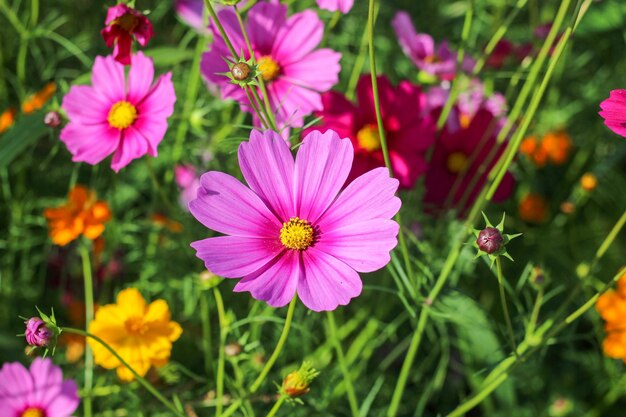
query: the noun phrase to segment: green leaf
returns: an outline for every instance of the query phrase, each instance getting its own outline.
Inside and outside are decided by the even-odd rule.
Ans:
[[[44,111],[39,111],[31,114],[19,117],[14,125],[4,134],[0,138],[0,168],[6,168],[15,159],[21,154],[30,146],[34,144],[47,133],[50,129],[43,124]]]

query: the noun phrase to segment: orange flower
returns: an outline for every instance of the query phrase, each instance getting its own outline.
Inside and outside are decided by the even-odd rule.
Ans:
[[[572,147],[572,142],[568,134],[562,130],[557,132],[552,132],[545,135],[542,140],[542,146],[546,151],[551,162],[556,165],[562,165],[567,161]]]
[[[585,191],[589,192],[593,191],[596,187],[598,182],[596,176],[591,173],[587,173],[582,176],[580,181],[581,187]]]
[[[596,303],[596,309],[605,321],[605,325],[606,337],[603,343],[603,350],[607,356],[624,360],[626,363],[626,273],[619,278],[617,285],[617,290],[612,290],[608,291],[599,298]]]
[[[44,86],[41,90],[27,98],[22,105],[22,113],[28,114],[38,110],[42,108],[46,103],[54,94],[56,91],[56,85],[53,81]]]
[[[4,133],[7,130],[14,124],[16,112],[15,108],[10,108],[6,109],[3,113],[0,114],[0,134]]]
[[[547,219],[549,210],[547,201],[540,195],[534,193],[530,193],[523,197],[519,204],[518,209],[519,217],[523,220],[530,223],[542,223]]]
[[[536,137],[537,136],[530,136],[522,140],[520,147],[520,152],[530,157],[534,154],[538,147],[538,141]]]
[[[103,201],[96,201],[95,194],[83,186],[77,185],[68,193],[68,203],[59,207],[46,209],[44,214],[48,222],[50,236],[55,244],[63,246],[79,237],[81,234],[92,240],[100,236],[103,232],[105,228],[104,223],[111,219],[111,214],[107,203]]]

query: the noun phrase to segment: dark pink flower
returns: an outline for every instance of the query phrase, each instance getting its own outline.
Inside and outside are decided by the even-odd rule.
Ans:
[[[239,148],[239,163],[248,188],[235,178],[224,173],[213,171],[203,174],[197,198],[190,203],[190,211],[205,227],[226,235],[193,242],[192,246],[211,272],[227,278],[241,278],[233,290],[239,292],[248,291],[256,298],[276,307],[287,305],[296,294],[309,309],[316,311],[333,310],[339,305],[345,305],[361,293],[362,283],[358,273],[378,270],[390,262],[390,252],[397,244],[398,224],[391,219],[400,208],[401,202],[395,195],[398,185],[385,168],[377,168],[357,178],[343,189],[350,171],[354,153],[351,142],[330,131],[325,133],[311,132],[303,140],[294,161],[290,148],[275,131],[252,131],[249,142],[243,142]]]
[[[620,136],[626,137],[626,90],[619,89],[617,90],[611,90],[609,98],[600,103],[601,110],[599,113],[605,120],[604,122],[607,127]]]
[[[102,29],[101,34],[106,44],[109,48],[114,47],[113,54],[115,60],[125,65],[131,65],[132,42],[134,37],[140,45],[145,46],[153,35],[153,28],[151,23],[147,17],[140,12],[130,7],[123,3],[108,8],[107,17],[105,23],[106,27]]]
[[[314,11],[308,10],[287,17],[287,5],[265,2],[259,2],[250,9],[246,25],[252,48],[266,84],[272,111],[276,114],[278,124],[284,126],[301,127],[305,116],[322,109],[321,93],[330,90],[338,81],[341,54],[327,48],[316,49],[322,40],[324,28],[322,22]],[[241,104],[244,111],[252,111],[243,87],[234,84],[223,74],[230,71],[225,59],[233,58],[215,25],[211,25],[214,41],[210,50],[202,56],[202,73],[210,85],[219,86],[222,99],[234,99]],[[224,9],[218,13],[220,21],[223,25],[236,51],[242,51],[247,60],[249,53],[234,11],[230,9]]]
[[[413,187],[416,181],[426,170],[424,155],[435,139],[435,122],[425,110],[426,97],[419,87],[405,80],[395,88],[385,76],[379,76],[378,81],[379,93],[383,123],[393,171],[402,188],[408,189]],[[325,107],[315,115],[322,118],[321,124],[313,127],[307,131],[318,130],[324,132],[328,130],[336,131],[340,136],[350,138],[355,151],[354,162],[349,179],[353,179],[374,168],[385,166],[381,146],[373,100],[372,87],[370,75],[363,75],[357,86],[357,103],[354,104],[341,94],[336,92],[325,93],[322,98]]]
[[[425,178],[425,186],[424,203],[427,210],[456,208],[461,214],[472,204],[486,181],[489,171],[494,165],[504,150],[506,143],[498,145],[495,136],[497,122],[491,113],[484,109],[480,109],[475,115],[467,127],[451,131],[447,126],[443,130],[436,144]],[[503,201],[511,195],[515,182],[511,174],[507,173],[495,194],[494,201]]]
[[[486,66],[490,67],[494,69],[501,69],[510,57],[515,56],[516,48],[514,44],[506,39],[501,39],[496,45],[492,52],[487,59]]]
[[[40,318],[36,317],[32,317],[24,323],[26,324],[25,336],[27,343],[32,346],[43,347],[47,346],[54,335],[53,331],[47,327],[46,323]]]
[[[456,76],[457,70],[457,53],[452,51],[445,40],[436,47],[435,42],[430,35],[416,32],[408,13],[401,11],[397,12],[392,22],[392,26],[395,32],[399,42],[404,52],[415,64],[420,70],[444,80],[451,80]],[[468,72],[472,70],[475,65],[475,61],[466,55],[462,64],[462,70]]]

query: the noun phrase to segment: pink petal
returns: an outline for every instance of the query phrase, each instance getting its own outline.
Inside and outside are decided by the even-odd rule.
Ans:
[[[232,176],[220,172],[212,171],[201,176],[201,187],[198,191],[198,197],[188,205],[193,216],[206,227],[221,233],[245,237],[276,238],[279,234],[282,225],[270,211],[257,195]]]
[[[276,258],[261,269],[245,277],[238,282],[234,289],[235,292],[241,292],[248,291],[256,299],[264,301],[274,307],[281,307],[289,303],[296,293],[299,278],[301,274],[300,267],[300,255],[298,251],[287,250],[283,254]]]
[[[317,0],[317,5],[322,9],[330,11],[339,11],[344,14],[349,12],[353,5],[354,0]]]
[[[253,48],[263,54],[269,54],[272,50],[278,31],[285,23],[287,15],[287,6],[276,3],[263,2],[259,2],[252,7],[248,14],[247,31]]]
[[[294,85],[282,79],[278,79],[268,86],[268,94],[274,110],[277,115],[277,123],[286,123],[293,127],[301,127],[303,124],[303,117],[312,113],[313,111],[322,109],[322,105],[321,96],[318,92]]]
[[[323,35],[323,24],[315,12],[308,10],[293,15],[287,20],[286,24],[282,26],[277,35],[271,55],[278,61],[281,66],[285,66],[291,63],[298,61],[310,53],[321,42]]]
[[[339,259],[358,272],[372,272],[385,266],[390,260],[390,252],[397,244],[397,238],[399,227],[394,220],[374,219],[330,230],[323,230],[319,237],[319,241],[315,244],[315,248]]]
[[[109,102],[107,98],[97,93],[95,89],[90,86],[72,86],[67,94],[63,97],[62,107],[66,112],[71,122],[82,124],[98,124],[107,123],[108,114],[113,103]]]
[[[138,52],[134,57],[128,76],[128,100],[133,103],[136,103],[143,99],[144,97],[149,91],[154,78],[154,67],[152,59],[144,56],[143,52]]]
[[[238,154],[240,166],[244,177],[250,187],[273,212],[280,221],[288,221],[290,217],[295,216],[293,197],[294,160],[289,147],[280,135],[272,131],[265,131],[263,134],[253,129],[249,142],[244,142],[240,145]]]
[[[20,411],[28,405],[33,403],[33,399],[34,384],[33,379],[30,373],[24,366],[17,362],[12,363],[5,363],[0,370],[0,398],[4,403],[8,404],[13,408]]]
[[[138,118],[149,117],[167,118],[172,115],[174,108],[174,104],[176,101],[176,96],[173,84],[171,80],[172,73],[169,72],[160,76],[154,86],[148,91],[148,93],[140,98],[141,101],[136,104],[138,112]]]
[[[119,146],[114,154],[111,165],[111,167],[115,172],[119,172],[120,169],[128,165],[133,160],[141,157],[148,152],[148,143],[144,136],[132,126],[131,126],[123,131]]]
[[[226,8],[218,12],[218,18],[223,27],[237,54],[241,54],[243,51],[246,55],[246,59],[250,57],[247,51],[247,47],[235,12],[230,8]],[[211,19],[211,23],[210,27],[214,35],[215,43],[219,39],[220,42],[224,42],[219,31]],[[227,53],[223,58],[233,58],[229,50],[227,50],[224,43],[224,48],[220,48]]]
[[[330,130],[322,134],[318,131],[311,132],[304,138],[297,154],[295,168],[296,173],[294,186],[295,194],[295,207],[299,217],[313,223],[322,215],[331,204],[344,184],[351,169],[354,153],[352,145],[349,139],[341,139],[334,131]]]
[[[126,95],[125,87],[124,66],[116,61],[112,56],[103,57],[97,56],[92,71],[92,82],[93,88],[97,91],[99,95],[107,98],[111,104],[125,99]]]
[[[132,45],[133,40],[131,35],[124,31],[120,31],[114,46],[113,52],[113,56],[116,61],[125,66],[127,65],[131,65],[131,61]]]
[[[190,245],[197,251],[196,256],[204,261],[206,268],[217,275],[229,278],[238,278],[255,272],[272,260],[284,249],[276,234],[275,238],[264,239],[234,236],[225,236],[206,239],[194,242]]]
[[[78,407],[80,402],[78,395],[78,390],[76,384],[73,380],[67,380],[62,383],[60,392],[57,395],[46,407],[46,417],[67,417],[73,414]]]
[[[33,392],[33,400],[35,404],[47,405],[52,399],[58,395],[63,381],[63,375],[61,369],[53,364],[51,359],[36,358],[30,366],[30,372],[33,378],[35,384],[35,388]]]
[[[341,58],[341,54],[329,49],[319,49],[308,54],[303,59],[284,66],[282,79],[299,86],[320,92],[325,92],[337,84],[339,73],[341,69],[339,62]]]
[[[110,127],[107,123],[95,125],[81,125],[77,123],[70,123],[63,128],[60,134],[61,141],[64,142],[70,152],[73,156],[72,160],[75,162],[86,162],[94,166],[99,163],[115,151],[120,142],[121,136],[120,130]]]
[[[297,288],[298,296],[309,309],[316,311],[332,311],[339,305],[347,305],[351,299],[359,295],[362,289],[362,282],[357,272],[345,263],[332,256],[313,247],[309,247],[302,254],[302,258],[304,274],[300,277]]]
[[[389,219],[397,213],[401,206],[401,201],[395,195],[399,184],[398,180],[390,177],[387,168],[380,167],[372,170],[360,176],[350,183],[317,223],[321,230],[331,230],[374,219]]]

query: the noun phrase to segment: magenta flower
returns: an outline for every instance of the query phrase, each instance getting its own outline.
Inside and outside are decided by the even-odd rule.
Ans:
[[[193,28],[202,33],[208,32],[207,28],[204,22],[204,17],[205,5],[204,0],[174,0],[174,7],[179,18],[188,25]],[[233,7],[231,6],[226,6],[215,3],[214,6],[215,10],[220,10],[224,8]],[[242,0],[236,5],[241,8],[245,6],[248,0]]]
[[[383,123],[390,159],[395,177],[399,180],[401,188],[408,189],[412,188],[417,180],[426,170],[425,154],[435,140],[435,121],[426,110],[426,96],[419,87],[403,80],[398,86],[393,86],[385,76],[379,76],[378,85]],[[373,168],[385,166],[379,134],[373,99],[371,77],[366,74],[361,77],[357,86],[357,103],[353,104],[345,96],[335,91],[323,94],[324,109],[314,114],[322,119],[321,123],[308,130],[326,131],[330,129],[351,140],[355,150],[354,163],[348,180],[352,180]]]
[[[33,317],[25,322],[26,325],[25,336],[27,343],[32,346],[43,347],[47,346],[54,335],[53,331],[47,327],[46,323],[41,319],[37,317]]]
[[[404,52],[414,63],[419,69],[431,75],[436,76],[443,80],[451,80],[456,76],[457,68],[457,54],[450,49],[446,41],[441,42],[437,47],[433,38],[429,35],[416,32],[408,13],[401,11],[397,12],[392,22],[392,26],[398,38],[400,45]],[[466,56],[462,64],[462,70],[468,72],[472,70],[475,64],[471,58]]]
[[[190,165],[179,165],[174,168],[175,172],[175,180],[180,189],[181,195],[180,193],[179,201],[180,205],[186,210],[188,210],[188,206],[191,201],[197,197],[197,193],[200,186],[200,179],[198,176],[194,167]]]
[[[601,111],[598,113],[605,119],[604,123],[612,131],[621,136],[626,137],[626,90],[619,89],[617,90],[611,90],[609,98],[600,103]]]
[[[333,131],[309,133],[304,139],[294,160],[289,147],[277,133],[252,131],[249,142],[241,143],[239,150],[239,163],[249,189],[232,176],[219,172],[208,172],[202,176],[198,198],[190,202],[190,211],[204,226],[228,236],[210,238],[192,243],[197,255],[213,273],[228,278],[242,278],[233,289],[237,292],[249,291],[253,297],[276,307],[284,306],[297,294],[304,304],[314,311],[333,310],[339,305],[344,305],[361,293],[362,285],[358,272],[372,272],[385,266],[390,260],[389,252],[397,245],[398,224],[390,219],[399,209],[402,202],[394,195],[399,182],[389,177],[387,168],[377,168],[357,178],[340,193],[350,171],[354,152],[350,140],[341,138]]]
[[[151,23],[147,17],[140,12],[122,3],[108,8],[107,17],[105,23],[106,27],[102,29],[101,34],[108,48],[114,47],[113,55],[117,61],[125,65],[131,65],[131,54],[133,35],[140,45],[145,46],[153,35],[153,28]]]
[[[280,125],[289,125],[293,127],[301,127],[305,116],[322,109],[321,92],[327,91],[338,82],[340,54],[330,49],[315,49],[323,38],[323,24],[315,12],[308,10],[287,17],[287,6],[277,3],[259,2],[249,10],[246,29],[263,78],[266,83],[271,107]],[[224,60],[233,58],[215,26],[210,25],[215,39],[210,50],[202,56],[202,73],[210,85],[220,86],[222,99],[233,99],[239,102],[244,110],[250,112],[251,108],[243,88],[230,82],[229,78],[221,74],[229,71],[229,67]],[[226,8],[218,13],[220,21],[223,25],[237,52],[242,51],[248,60],[249,54],[234,11]]]
[[[322,9],[332,11],[339,11],[344,14],[349,12],[353,6],[355,0],[317,0],[317,5]]]
[[[79,400],[76,383],[72,380],[63,380],[62,369],[54,365],[51,359],[36,358],[31,365],[29,370],[19,363],[5,363],[0,370],[0,410],[3,416],[12,417],[70,417],[79,405]]]
[[[139,52],[134,57],[134,62],[125,81],[124,67],[111,57],[97,57],[92,72],[92,86],[73,86],[63,100],[62,107],[66,112],[70,121],[61,132],[60,137],[72,154],[75,162],[86,162],[92,165],[97,164],[113,153],[111,168],[117,172],[133,160],[147,154],[156,157],[158,145],[163,138],[168,127],[167,118],[172,114],[176,98],[170,73],[163,74],[153,86],[154,68],[152,60]]]

